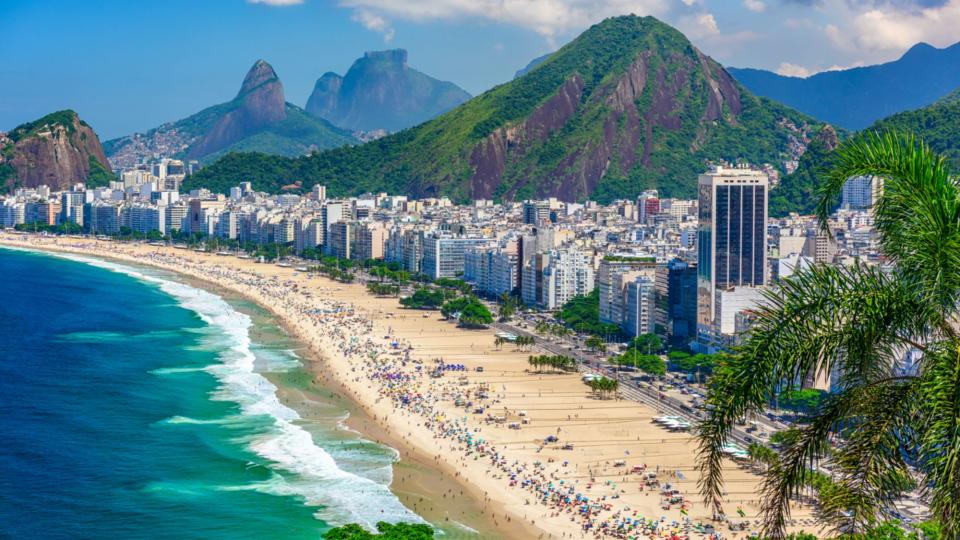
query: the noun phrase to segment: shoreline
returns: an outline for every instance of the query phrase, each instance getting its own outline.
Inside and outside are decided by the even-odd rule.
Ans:
[[[339,388],[368,419],[352,418],[346,423],[376,441],[388,440],[405,461],[416,462],[426,469],[439,469],[441,477],[457,484],[485,507],[483,515],[506,538],[568,538],[619,537],[607,528],[601,536],[587,526],[603,518],[605,528],[612,519],[619,523],[663,517],[656,530],[679,530],[687,512],[663,503],[655,491],[618,466],[621,460],[653,472],[670,480],[689,502],[689,528],[694,520],[708,522],[708,510],[696,499],[690,435],[669,433],[648,423],[653,411],[632,401],[593,400],[576,376],[533,374],[526,369],[526,353],[493,350],[492,331],[461,330],[431,314],[403,312],[393,299],[371,298],[359,284],[344,285],[321,277],[306,277],[290,268],[183,250],[82,239],[0,234],[0,245],[91,255],[157,267],[232,291],[269,311],[285,330],[311,352],[309,371],[326,388]],[[482,386],[497,394],[489,399],[511,416],[529,409],[531,426],[513,431],[464,415],[462,408],[445,403],[456,388],[448,378],[435,382],[414,377],[394,359],[388,359],[398,376],[408,377],[432,399],[415,405],[435,416],[422,416],[419,409],[398,404],[392,384],[378,379],[363,354],[386,347],[374,341],[382,336],[400,341],[420,364],[439,358],[488,369],[482,374],[471,369],[460,376],[462,384]],[[540,489],[516,480],[532,466],[537,477],[550,484],[554,499],[557,481],[565,490],[590,493],[591,506],[583,528],[573,505],[540,498]],[[756,476],[731,465],[728,469],[729,508],[742,508],[749,519],[757,516]],[[322,313],[311,320],[288,305],[292,293],[300,303],[349,306],[349,313]],[[566,440],[576,441],[576,451],[567,452],[536,442],[545,433],[552,433],[554,428]],[[231,278],[231,272],[255,274],[267,284],[259,290]],[[461,441],[437,435],[436,427],[455,423]],[[366,329],[353,334],[343,333],[336,323],[342,319]],[[716,529],[727,537],[746,537],[747,532],[729,533],[721,526]],[[507,478],[508,462],[513,460],[516,472]],[[805,519],[794,529],[813,528]],[[478,437],[483,447],[462,438]],[[798,507],[794,517],[810,513]],[[692,538],[706,535],[686,530]],[[528,430],[541,434],[532,439]]]
[[[393,480],[388,487],[402,504],[435,526],[442,525],[441,510],[433,508],[425,509],[415,508],[416,503],[431,502],[438,504],[435,488],[439,486],[443,492],[452,492],[456,486],[468,500],[458,502],[452,508],[460,510],[458,518],[448,520],[447,529],[460,529],[489,539],[492,532],[495,538],[529,538],[528,534],[518,534],[514,528],[504,528],[495,524],[493,519],[484,515],[486,508],[478,491],[455,480],[453,470],[439,470],[429,455],[420,448],[394,435],[385,427],[373,419],[366,406],[355,398],[348,386],[337,380],[326,377],[325,371],[328,367],[326,355],[314,349],[292,324],[272,306],[246,292],[202,276],[135,258],[109,253],[93,253],[88,250],[56,245],[39,245],[12,241],[0,230],[0,247],[10,247],[49,253],[58,253],[88,256],[123,264],[146,266],[175,274],[184,284],[208,291],[230,302],[232,297],[241,298],[255,305],[267,313],[273,323],[298,345],[296,352],[301,361],[303,370],[310,377],[311,393],[329,393],[323,398],[344,408],[348,414],[341,427],[364,439],[393,449],[399,455],[392,465]],[[300,391],[277,384],[276,374],[261,374],[277,386],[278,400],[297,410],[297,405],[288,399]],[[475,511],[464,512],[464,508]]]

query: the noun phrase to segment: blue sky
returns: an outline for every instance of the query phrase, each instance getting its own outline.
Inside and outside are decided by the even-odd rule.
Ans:
[[[960,40],[960,0],[160,0],[1,0],[0,13],[0,129],[7,129],[56,109],[73,108],[105,139],[156,126],[234,97],[246,70],[260,57],[272,63],[284,84],[288,101],[303,106],[317,77],[326,71],[344,72],[363,51],[399,47],[410,50],[410,65],[438,78],[453,81],[475,95],[506,80],[530,59],[557,48],[593,23],[607,16],[630,13],[655,16],[683,30],[699,48],[725,65],[759,67],[798,76],[835,68],[871,64],[894,59],[920,40],[942,47]]]

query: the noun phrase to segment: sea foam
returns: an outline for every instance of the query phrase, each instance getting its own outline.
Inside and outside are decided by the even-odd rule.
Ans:
[[[340,468],[332,455],[316,444],[309,432],[297,424],[300,419],[299,413],[279,402],[276,386],[254,370],[255,359],[249,332],[252,323],[250,317],[236,310],[221,298],[207,291],[145,273],[131,267],[94,258],[71,254],[59,256],[125,274],[159,286],[161,290],[177,299],[180,305],[198,314],[207,325],[218,330],[224,338],[217,349],[220,362],[204,369],[217,377],[220,384],[211,399],[237,403],[245,416],[268,416],[274,425],[268,431],[246,439],[249,449],[272,464],[273,469],[289,475],[275,475],[271,480],[250,485],[250,489],[282,496],[301,497],[308,505],[318,507],[317,516],[330,524],[341,524],[355,522],[372,529],[377,521],[396,522],[425,522],[422,518],[405,507],[388,488],[392,478],[381,470],[376,474],[355,474]],[[175,417],[166,423],[191,423],[192,419]],[[169,372],[180,371],[173,367]]]

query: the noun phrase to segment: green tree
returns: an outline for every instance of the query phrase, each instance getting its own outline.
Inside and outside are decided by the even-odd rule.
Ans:
[[[589,336],[584,343],[587,348],[596,352],[602,353],[606,352],[607,348],[606,344],[603,339],[598,336]]]
[[[586,333],[601,337],[607,340],[620,335],[620,329],[616,324],[601,323],[599,319],[599,290],[596,288],[587,295],[574,297],[563,306],[558,316],[567,325],[577,332]]]
[[[957,397],[960,391],[960,188],[945,159],[913,137],[892,133],[869,133],[843,143],[836,152],[834,164],[819,189],[817,213],[822,230],[829,231],[829,215],[847,178],[864,175],[884,178],[884,189],[873,209],[880,247],[888,264],[883,268],[857,264],[847,267],[814,265],[798,272],[767,293],[748,338],[735,356],[712,376],[708,398],[708,417],[698,426],[700,487],[705,499],[722,510],[722,449],[738,419],[762,412],[776,392],[795,389],[808,374],[836,373],[840,390],[830,395],[797,431],[796,439],[782,448],[779,466],[770,470],[762,485],[764,533],[775,538],[784,538],[790,499],[805,490],[808,467],[831,455],[840,497],[820,497],[821,514],[838,530],[857,534],[886,519],[891,505],[907,484],[908,462],[914,463],[929,491],[932,516],[940,523],[944,537],[960,537],[960,417]],[[915,374],[901,374],[894,369],[905,348],[916,348],[924,352]],[[831,449],[830,438],[840,433],[845,443]]]
[[[787,408],[799,412],[809,413],[817,409],[827,394],[825,391],[814,389],[793,389],[780,394],[779,399],[779,406]]]
[[[634,337],[631,341],[629,347],[645,354],[652,354],[660,352],[663,347],[663,343],[660,337],[655,334],[645,334]]]
[[[666,373],[666,363],[658,356],[654,354],[643,354],[634,349],[630,349],[622,354],[611,359],[611,362],[623,366],[631,366],[651,375],[662,376]]]
[[[371,533],[356,524],[351,524],[331,529],[324,534],[323,540],[429,540],[434,538],[434,531],[429,525],[404,523],[392,524],[384,522],[377,522],[377,534]]]

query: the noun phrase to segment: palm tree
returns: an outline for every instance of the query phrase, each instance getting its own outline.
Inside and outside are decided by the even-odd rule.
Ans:
[[[707,418],[698,426],[700,489],[718,512],[722,510],[722,450],[737,420],[763,411],[778,392],[796,390],[807,375],[835,374],[839,390],[824,400],[797,431],[797,437],[782,448],[778,464],[769,469],[762,484],[764,534],[783,539],[793,497],[800,497],[815,465],[831,452],[830,436],[842,435],[843,441],[832,453],[837,488],[820,497],[820,516],[829,527],[856,533],[889,515],[909,476],[907,462],[915,463],[931,496],[931,512],[949,539],[960,536],[960,324],[960,183],[950,172],[946,160],[917,139],[893,133],[869,133],[840,145],[819,193],[817,215],[822,231],[829,232],[829,215],[846,179],[856,176],[883,177],[883,191],[873,208],[880,247],[888,263],[883,268],[857,263],[849,267],[816,265],[798,272],[767,293],[756,322],[742,347],[712,375]],[[919,350],[923,356],[915,373],[903,374],[895,368],[907,350]]]

